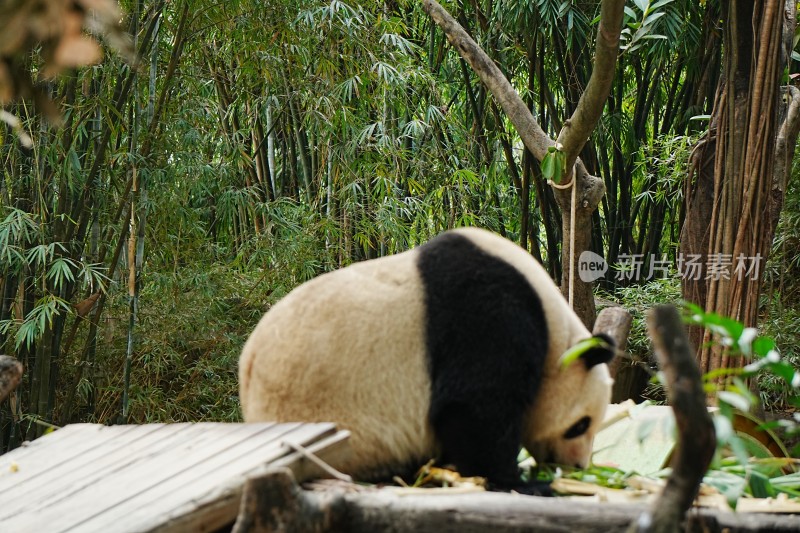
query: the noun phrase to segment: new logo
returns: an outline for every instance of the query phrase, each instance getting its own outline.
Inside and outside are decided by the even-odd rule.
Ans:
[[[578,267],[578,273],[581,280],[586,283],[593,282],[603,277],[608,270],[608,265],[603,257],[590,251],[585,251],[579,256]]]

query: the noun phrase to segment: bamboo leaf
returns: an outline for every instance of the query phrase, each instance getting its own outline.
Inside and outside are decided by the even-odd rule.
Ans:
[[[739,410],[745,412],[749,412],[751,405],[750,399],[741,394],[728,391],[720,391],[718,394],[718,398]]]
[[[624,11],[626,15],[630,18],[634,20],[638,20],[638,15],[633,9],[626,5],[625,7],[624,5]],[[598,16],[598,20],[599,22],[599,18]]]
[[[541,169],[543,177],[547,180],[551,180],[555,173],[556,162],[553,152],[548,152],[543,159],[541,163]]]
[[[601,348],[609,348],[608,344],[600,337],[596,337],[592,336],[579,342],[574,346],[569,349],[560,357],[561,367],[564,368],[570,365],[590,350]]]
[[[655,3],[651,5],[650,6],[650,11],[652,12],[656,11],[662,7],[674,1],[675,0],[660,0]]]

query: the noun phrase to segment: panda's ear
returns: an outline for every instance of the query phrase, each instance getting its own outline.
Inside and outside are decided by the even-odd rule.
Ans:
[[[578,360],[582,361],[588,371],[598,364],[609,363],[614,357],[616,350],[615,344],[612,338],[604,334],[597,334],[579,342],[563,354],[560,359],[562,368],[565,368]]]
[[[614,357],[616,349],[615,342],[610,336],[600,333],[595,335],[591,338],[600,341],[590,348],[581,354],[580,358],[584,363],[588,370],[599,364],[608,363],[612,361]]]

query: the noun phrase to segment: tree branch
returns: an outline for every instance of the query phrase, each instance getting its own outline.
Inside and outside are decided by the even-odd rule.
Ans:
[[[625,0],[602,0],[600,18],[596,44],[594,64],[590,79],[571,118],[566,121],[556,141],[561,143],[567,156],[567,169],[571,168],[594,128],[602,113],[613,83],[618,53],[622,18]]]
[[[624,0],[603,0],[595,51],[595,62],[592,75],[573,115],[565,124],[558,138],[567,156],[567,169],[571,169],[601,115],[613,81],[618,50]],[[471,66],[499,103],[516,128],[524,144],[539,161],[543,159],[549,147],[555,144],[536,121],[523,101],[494,62],[443,7],[434,0],[423,0],[423,8],[444,32],[448,40]]]
[[[562,248],[563,271],[561,289],[566,296],[570,291],[570,285],[574,283],[572,305],[579,317],[588,327],[594,322],[595,313],[592,284],[569,278],[569,273],[578,270],[570,265],[578,263],[581,253],[590,248],[592,215],[605,192],[604,180],[589,174],[578,156],[601,114],[613,80],[623,10],[624,0],[602,0],[601,17],[596,46],[596,58],[592,76],[572,118],[564,124],[560,138],[566,158],[567,179],[571,176],[576,185],[576,203],[575,220],[571,219],[571,188],[555,190],[555,196],[562,211],[562,227],[565,238]],[[525,146],[538,161],[542,161],[550,147],[556,143],[546,134],[504,75],[493,61],[475,42],[449,13],[434,0],[423,0],[423,8],[444,32],[448,40],[471,66],[492,94],[515,127]]]
[[[679,531],[686,512],[691,506],[716,449],[716,436],[713,422],[707,410],[700,371],[691,349],[685,327],[678,312],[673,306],[661,305],[654,308],[648,315],[648,329],[654,345],[657,358],[666,378],[668,400],[673,409],[678,433],[678,439],[671,463],[672,473],[663,492],[651,510],[643,514],[631,527],[631,531],[654,533]]]
[[[780,126],[776,140],[775,155],[775,165],[773,169],[773,189],[779,189],[783,194],[788,183],[792,158],[800,129],[800,88],[790,85],[783,88],[786,109],[784,120]],[[773,215],[779,216],[780,209],[779,207]]]
[[[625,309],[618,306],[604,308],[598,315],[593,327],[592,331],[594,335],[601,334],[607,335],[613,339],[617,350],[621,351],[625,351],[632,323],[632,315]]]
[[[467,61],[498,102],[517,130],[524,144],[539,161],[543,159],[549,147],[556,144],[542,129],[520,97],[494,62],[467,33],[455,19],[439,4],[434,0],[423,0],[423,7],[437,25],[442,29],[450,43],[458,50],[460,55]]]
[[[541,533],[562,533],[566,531],[585,533],[624,533],[639,509],[639,505],[547,498],[490,492],[461,492],[458,488],[436,489],[380,489],[351,484],[319,482],[314,490],[304,490],[298,486],[290,470],[277,468],[248,480],[244,487],[238,518],[233,529],[234,533],[301,532],[329,532],[372,533],[378,531],[429,533],[453,532],[464,533],[518,533],[524,531],[535,531]],[[800,516],[736,513],[699,508],[692,516],[691,531],[752,533],[765,531],[795,533],[800,525]]]

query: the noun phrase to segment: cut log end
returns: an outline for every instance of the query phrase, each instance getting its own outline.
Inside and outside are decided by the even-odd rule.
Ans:
[[[593,334],[604,334],[614,340],[617,349],[621,351],[625,351],[627,344],[628,336],[630,332],[632,321],[632,316],[627,310],[621,307],[616,306],[602,309],[598,315],[593,328]]]
[[[23,366],[15,359],[9,356],[4,355],[0,355],[0,403],[16,388],[20,381],[23,373]]]

